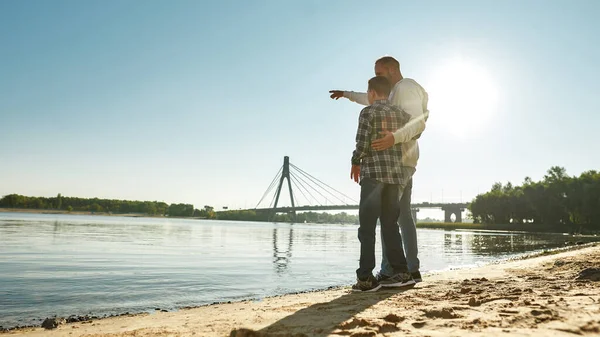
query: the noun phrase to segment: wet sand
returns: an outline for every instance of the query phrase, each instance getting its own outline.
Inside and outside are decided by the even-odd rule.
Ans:
[[[8,336],[84,336],[89,337],[112,336],[375,336],[549,336],[600,335],[600,245],[594,244],[581,249],[468,269],[448,271],[425,276],[425,281],[411,288],[383,290],[373,293],[351,293],[348,287],[268,298],[262,300],[213,305],[173,312],[159,312],[151,314],[132,315],[60,325],[55,329],[31,328],[0,334]]]

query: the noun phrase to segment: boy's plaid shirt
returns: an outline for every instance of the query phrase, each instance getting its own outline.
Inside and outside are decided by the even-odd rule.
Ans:
[[[376,139],[381,137],[380,132],[385,131],[393,132],[402,127],[410,120],[411,116],[398,107],[392,105],[386,100],[379,100],[362,110],[359,117],[359,123],[356,138],[356,148],[353,153],[352,160],[352,165],[361,165],[360,179],[371,178],[383,183],[392,184],[404,184],[404,176],[402,173],[402,157],[401,144],[396,144],[390,148],[382,151],[375,151],[371,149],[371,142]]]

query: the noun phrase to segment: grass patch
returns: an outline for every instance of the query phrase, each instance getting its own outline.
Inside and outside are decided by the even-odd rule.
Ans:
[[[442,229],[451,230],[461,229],[470,230],[491,230],[514,231],[541,232],[552,232],[557,233],[565,232],[565,228],[563,227],[541,225],[525,224],[488,224],[466,223],[456,223],[434,222],[429,223],[416,223],[416,228]]]
[[[487,229],[488,226],[483,224],[467,223],[457,223],[435,222],[418,222],[416,225],[417,228],[443,229]]]

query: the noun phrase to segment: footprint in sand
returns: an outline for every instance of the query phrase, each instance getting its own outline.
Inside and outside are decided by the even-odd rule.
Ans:
[[[400,330],[395,324],[389,323],[385,323],[379,327],[379,333],[386,333],[395,332]]]
[[[364,319],[354,318],[350,321],[341,323],[338,327],[339,329],[344,330],[350,330],[359,327],[363,327],[372,326],[373,324],[366,320]]]
[[[418,322],[413,322],[412,325],[413,327],[421,329],[419,328],[421,328],[425,326],[426,324],[426,322],[422,321],[416,321]]]
[[[349,335],[352,337],[372,337],[377,335],[378,334],[374,331],[362,331],[360,332],[356,332]]]
[[[334,333],[342,335],[348,335],[353,337],[376,336],[377,332],[381,334],[386,333],[396,332],[400,330],[395,324],[405,319],[394,314],[389,314],[382,319],[387,323],[380,324],[376,322],[358,318],[354,318],[351,320],[338,325],[338,327],[341,331]],[[350,330],[358,329],[360,331],[350,331]],[[366,331],[360,328],[366,328],[369,330]]]
[[[462,316],[454,312],[455,311],[451,308],[446,308],[448,307],[440,309],[435,309],[423,310],[426,317],[429,318],[436,318],[451,319],[458,318],[462,317]]]
[[[583,280],[600,281],[600,268],[587,268],[582,271],[579,274],[576,278],[576,280]]]
[[[590,321],[585,324],[585,325],[580,327],[580,330],[587,333],[600,333],[600,320],[596,321]]]
[[[406,318],[393,314],[388,314],[387,316],[383,317],[383,320],[388,321],[386,322],[397,323],[401,322]]]

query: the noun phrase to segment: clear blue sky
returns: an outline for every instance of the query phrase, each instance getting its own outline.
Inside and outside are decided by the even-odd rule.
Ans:
[[[364,91],[376,58],[388,54],[399,59],[404,76],[416,79],[429,91],[431,116],[421,140],[421,158],[415,178],[413,201],[442,201],[467,201],[490,188],[495,181],[521,183],[525,175],[539,180],[551,165],[565,166],[569,175],[600,168],[600,143],[597,134],[600,123],[600,46],[599,1],[376,1],[275,1],[13,1],[0,1],[0,195],[15,193],[36,196],[76,196],[192,203],[196,206],[254,207],[282,163],[284,154],[290,156],[292,162],[330,185],[358,199],[359,187],[349,179],[350,163],[360,106],[345,100],[333,101],[327,96],[330,89]]]

